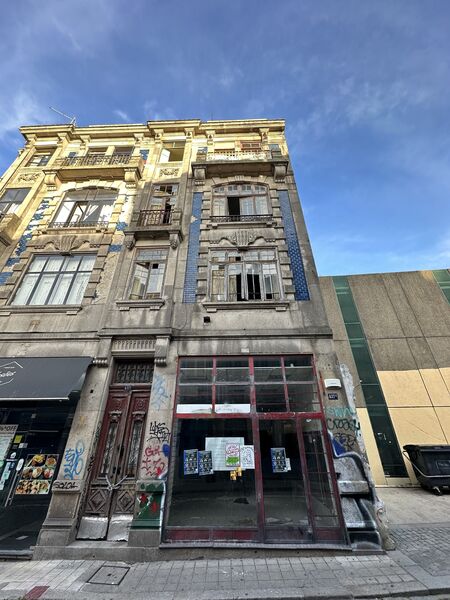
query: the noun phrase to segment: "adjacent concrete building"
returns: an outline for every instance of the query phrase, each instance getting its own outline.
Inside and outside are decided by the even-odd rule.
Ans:
[[[0,261],[0,453],[0,549],[4,555],[21,552],[39,557],[103,556],[141,560],[175,547],[245,546],[380,547],[375,496],[355,410],[351,375],[338,361],[300,205],[281,120],[211,121],[188,120],[85,127],[66,125],[23,127],[26,145],[0,181]],[[330,436],[325,421],[332,414],[340,419]],[[353,426],[356,435],[344,437]]]
[[[360,427],[375,480],[378,485],[418,485],[410,462],[401,451],[406,444],[450,445],[450,271],[440,270],[321,278],[320,283],[329,321],[333,330],[335,345],[340,363],[347,365],[355,383],[355,393],[358,419],[346,433],[336,436],[348,442],[355,438],[355,429]],[[339,425],[341,416],[328,409],[327,427],[332,431]],[[443,456],[442,470],[444,475],[449,473],[448,457]]]

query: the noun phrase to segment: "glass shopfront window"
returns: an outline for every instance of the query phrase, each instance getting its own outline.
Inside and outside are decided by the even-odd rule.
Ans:
[[[247,541],[263,543],[312,543],[316,541],[345,542],[345,535],[328,440],[324,432],[319,392],[312,355],[284,355],[280,356],[210,357],[180,358],[178,376],[176,413],[173,430],[173,439],[163,537],[165,542],[202,541]]]

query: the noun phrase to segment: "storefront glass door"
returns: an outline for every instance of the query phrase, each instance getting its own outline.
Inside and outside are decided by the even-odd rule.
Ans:
[[[205,357],[181,359],[179,372],[163,536],[165,542],[196,541],[200,542],[229,541],[247,541],[263,543],[303,543],[326,542],[345,543],[345,534],[328,440],[324,437],[323,418],[312,357],[308,355],[267,357]]]

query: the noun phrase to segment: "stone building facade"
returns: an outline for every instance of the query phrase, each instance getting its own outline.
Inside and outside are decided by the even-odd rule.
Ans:
[[[22,127],[26,144],[0,181],[0,241],[1,245],[0,302],[0,403],[2,448],[0,486],[2,552],[48,557],[106,556],[111,558],[146,559],[168,549],[205,546],[271,547],[275,544],[304,547],[381,547],[377,502],[362,440],[334,436],[326,429],[326,407],[342,413],[342,435],[357,418],[351,377],[339,367],[289,158],[282,120],[209,121],[189,120],[81,127],[66,125]]]

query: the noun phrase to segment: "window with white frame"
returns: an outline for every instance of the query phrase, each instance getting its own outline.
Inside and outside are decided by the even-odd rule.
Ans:
[[[162,296],[163,285],[167,258],[167,249],[138,249],[133,268],[129,293],[129,300],[145,300],[159,298]]]
[[[53,221],[53,225],[63,227],[86,227],[98,225],[106,225],[109,221],[112,211],[114,203],[117,197],[117,192],[113,190],[100,189],[96,188],[90,188],[82,190],[67,192],[59,208]]]
[[[32,157],[26,166],[31,166],[38,167],[47,165],[53,153],[53,150],[36,150]]]
[[[259,249],[246,251],[230,250],[217,250],[210,252],[209,285],[209,297],[211,301],[239,302],[277,300],[281,299],[281,285],[277,258],[275,249]]]
[[[95,262],[95,255],[89,254],[77,254],[66,256],[54,254],[50,255],[43,254],[34,256],[16,292],[12,302],[13,305],[77,305],[81,303]]]
[[[216,186],[213,190],[212,219],[218,221],[250,221],[269,216],[269,208],[268,189],[265,185],[253,184],[229,184],[231,185]]]
[[[0,215],[4,215],[14,213],[21,204],[29,192],[31,188],[14,188],[8,189],[4,191],[0,198]]]

